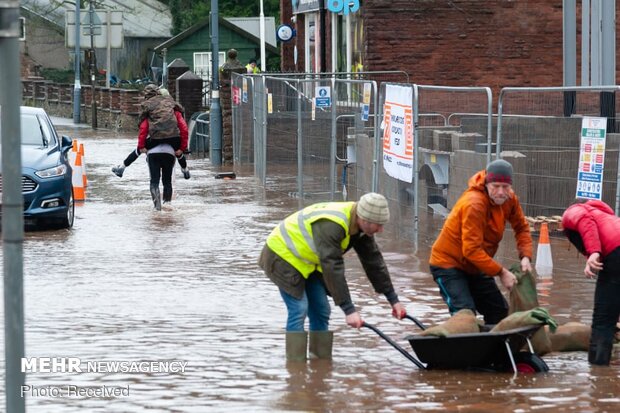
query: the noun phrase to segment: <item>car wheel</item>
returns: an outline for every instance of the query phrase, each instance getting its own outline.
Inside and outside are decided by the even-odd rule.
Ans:
[[[69,204],[66,213],[64,217],[60,219],[60,225],[58,225],[62,228],[71,228],[73,225],[74,221],[75,203],[74,205],[73,191],[71,191],[71,194],[69,200]]]

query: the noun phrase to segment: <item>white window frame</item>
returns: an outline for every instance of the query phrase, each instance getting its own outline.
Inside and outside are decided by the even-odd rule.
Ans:
[[[193,61],[194,73],[199,76],[205,80],[212,81],[211,71],[212,67],[212,52],[193,52]],[[226,56],[226,52],[221,51],[218,53],[219,59],[219,66],[225,63]],[[205,57],[207,62],[208,63],[204,64]],[[201,62],[197,61],[201,60]]]

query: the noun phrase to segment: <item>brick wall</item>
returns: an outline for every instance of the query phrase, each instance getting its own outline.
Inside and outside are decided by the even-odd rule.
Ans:
[[[365,22],[365,67],[372,71],[399,69],[406,70],[411,76],[412,82],[422,84],[460,86],[491,86],[496,96],[503,86],[562,86],[562,0],[537,1],[533,0],[450,0],[419,1],[403,0],[368,0],[361,11]]]
[[[402,70],[410,74],[410,82],[420,84],[458,86],[492,86],[495,102],[500,88],[512,86],[561,86],[563,81],[563,41],[562,0],[365,0],[359,11],[364,26],[363,53],[364,69],[369,71]],[[291,49],[296,42],[299,57],[303,57],[303,15],[297,15],[298,36],[282,49],[282,71],[302,70],[304,65],[293,66]],[[581,2],[577,2],[577,78],[580,72]],[[285,0],[281,0],[282,21],[290,21],[291,11]],[[330,15],[328,11],[327,39],[329,44]],[[330,54],[328,49],[327,67],[330,68]]]

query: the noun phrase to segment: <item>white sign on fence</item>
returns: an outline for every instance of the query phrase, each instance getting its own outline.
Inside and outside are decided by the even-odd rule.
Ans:
[[[584,117],[582,121],[580,150],[578,174],[577,189],[576,194],[577,198],[595,199],[600,200],[602,195],[606,133],[607,118],[602,117]]]
[[[406,182],[411,183],[413,179],[413,121],[412,98],[412,88],[394,85],[387,85],[383,117],[383,125],[384,129],[383,138],[383,164],[387,174],[392,177]]]

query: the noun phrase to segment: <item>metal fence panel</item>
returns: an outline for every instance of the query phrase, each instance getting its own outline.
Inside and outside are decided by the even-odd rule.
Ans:
[[[575,198],[576,194],[578,169],[580,161],[581,128],[583,116],[607,117],[607,136],[605,149],[602,200],[618,210],[618,161],[620,136],[615,110],[615,97],[620,87],[513,88],[504,88],[501,92],[498,107],[498,149],[502,157],[512,162],[515,170],[514,186],[526,213],[535,223],[545,217],[553,221],[559,221],[559,217]]]

